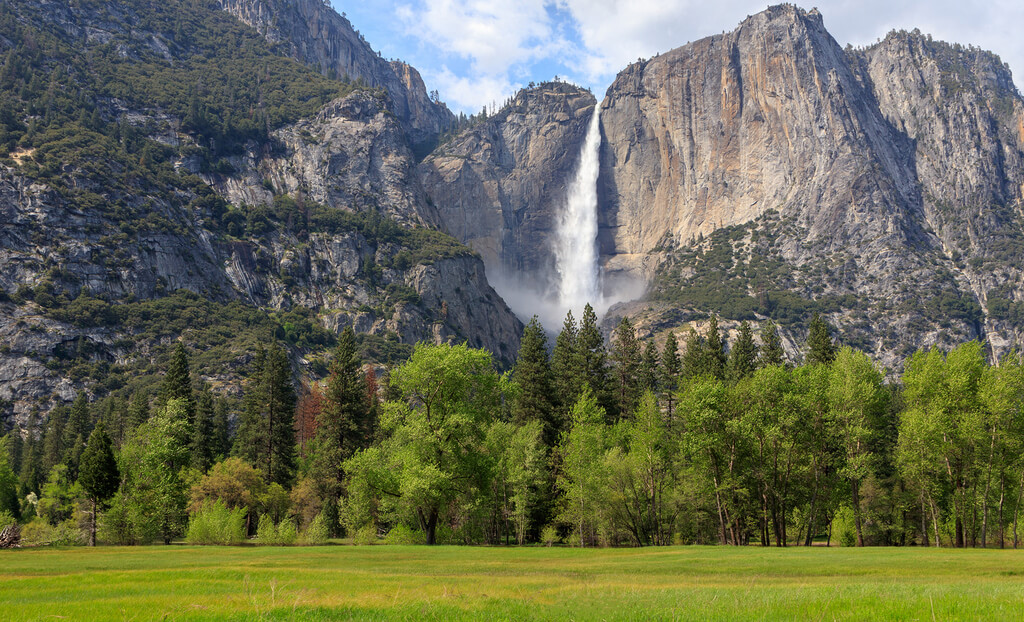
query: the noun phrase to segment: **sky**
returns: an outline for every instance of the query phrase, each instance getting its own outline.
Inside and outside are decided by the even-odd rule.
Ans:
[[[335,9],[346,17],[384,57],[402,59],[419,69],[429,90],[436,90],[451,109],[471,114],[493,104],[500,107],[505,99],[527,84],[559,77],[603,94],[617,72],[639,58],[646,58],[707,36],[733,30],[744,18],[768,7],[764,0],[455,0],[330,0]],[[1024,2],[1016,0],[820,0],[814,4],[797,4],[806,10],[817,7],[823,15],[825,26],[840,44],[869,45],[893,29],[918,29],[940,40],[974,45],[995,52],[1014,70],[1024,71],[1024,39],[1019,32],[1024,21]]]

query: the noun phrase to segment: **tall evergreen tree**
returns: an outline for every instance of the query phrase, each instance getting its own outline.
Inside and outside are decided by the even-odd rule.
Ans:
[[[128,408],[128,418],[127,425],[130,431],[135,430],[149,419],[150,414],[149,397],[145,391],[137,391],[132,396]]]
[[[634,328],[628,317],[623,317],[615,330],[611,358],[613,366],[616,408],[620,417],[628,417],[632,415],[636,403],[639,397],[639,376],[641,361],[641,352],[640,345],[636,337]]]
[[[823,318],[815,311],[810,324],[807,345],[806,364],[822,364],[829,365],[835,360],[836,350],[830,334],[830,328]]]
[[[710,374],[710,365],[707,359],[707,351],[704,340],[691,325],[688,332],[685,342],[685,349],[682,356],[681,363],[681,375],[686,378],[691,378],[706,374]]]
[[[159,396],[159,407],[171,399],[180,399],[184,400],[189,426],[194,420],[196,404],[192,384],[188,353],[183,343],[179,341],[176,345],[169,365],[162,384]]]
[[[91,429],[91,420],[89,404],[84,392],[80,392],[72,404],[68,412],[68,417],[64,425],[62,443],[63,449],[62,461],[68,466],[68,476],[73,482],[77,477],[77,473],[80,457]]]
[[[214,404],[212,450],[215,461],[219,461],[229,456],[231,449],[231,444],[229,418],[229,406],[225,399],[221,398],[215,400]]]
[[[9,442],[8,446],[9,452],[9,463],[14,473],[19,473],[21,469],[24,444],[20,427],[16,423],[8,434]]]
[[[562,426],[556,416],[556,401],[554,377],[548,355],[547,338],[538,319],[535,315],[525,327],[512,377],[519,386],[519,392],[515,398],[512,409],[513,421],[519,426],[531,421],[538,421],[542,426],[542,437],[546,445],[550,447],[558,440]]]
[[[90,537],[90,546],[96,546],[96,534],[97,514],[99,506],[111,498],[117,492],[120,481],[118,467],[113,453],[111,440],[106,433],[103,423],[101,421],[92,432],[81,458],[78,482],[90,500],[92,507]]]
[[[753,334],[749,323],[745,319],[739,326],[739,334],[729,353],[728,372],[729,378],[734,381],[750,376],[756,370],[757,362],[757,347],[753,339]]]
[[[775,323],[771,320],[767,320],[761,327],[761,339],[762,345],[759,362],[759,367],[776,366],[783,366],[785,363],[783,346]]]
[[[571,309],[564,318],[562,330],[557,337],[552,355],[552,371],[554,375],[555,385],[560,403],[560,412],[564,411],[567,404],[572,404],[581,390],[583,382],[582,362],[580,358],[577,345],[578,331]]]
[[[719,379],[724,379],[727,360],[724,344],[719,328],[717,317],[712,314],[709,323],[708,331],[705,339],[706,355],[706,363],[708,367],[708,373]]]
[[[613,388],[608,381],[608,358],[603,337],[597,325],[597,316],[591,304],[587,303],[585,306],[576,343],[583,379],[593,390],[600,404],[605,408],[607,416],[612,420],[618,419],[618,403]]]
[[[357,351],[354,330],[347,326],[341,334],[324,393],[324,402],[317,420],[317,430],[312,450],[313,454],[311,473],[325,511],[330,515],[335,514],[336,502],[342,491],[345,473],[342,464],[360,449],[368,447],[373,438],[375,421],[371,421],[365,381]],[[336,523],[330,522],[332,535],[338,535]]]
[[[64,454],[64,427],[68,409],[60,406],[51,410],[42,441],[43,446],[42,457],[42,464],[43,474],[48,474],[53,467],[62,462]]]
[[[660,381],[660,388],[666,404],[666,413],[670,427],[674,415],[675,393],[678,388],[678,381],[683,367],[678,352],[678,343],[674,332],[669,331],[662,353]]]
[[[646,341],[641,360],[639,379],[639,383],[641,391],[650,391],[657,394],[659,386],[660,369],[659,364],[659,355],[656,345],[652,339]]]
[[[190,446],[191,466],[204,474],[213,463],[215,458],[214,417],[214,399],[209,386],[204,384],[197,397],[195,421],[192,427],[192,437]]]
[[[235,440],[235,454],[261,469],[267,483],[289,484],[294,474],[296,456],[294,423],[295,393],[291,381],[291,368],[285,351],[278,343],[273,343],[269,349],[258,351],[253,364],[252,384],[245,397],[245,408],[241,424]]]

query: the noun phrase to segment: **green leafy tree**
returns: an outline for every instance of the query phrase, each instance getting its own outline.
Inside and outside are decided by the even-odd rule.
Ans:
[[[215,437],[214,422],[214,399],[209,387],[204,385],[196,400],[196,411],[190,447],[192,467],[203,474],[213,464],[216,454],[218,442]]]
[[[112,441],[106,433],[103,423],[101,421],[92,432],[81,458],[78,483],[92,504],[90,532],[90,546],[95,546],[97,517],[100,506],[112,497],[117,492],[120,482],[120,475],[112,448]]]
[[[561,443],[560,453],[563,457],[562,469],[557,483],[566,496],[562,520],[572,526],[581,546],[596,545],[603,519],[602,515],[607,493],[607,479],[604,457],[609,445],[605,413],[588,385],[570,411],[571,424]]]
[[[872,472],[875,457],[872,452],[873,430],[872,422],[878,420],[887,406],[888,393],[884,387],[882,374],[864,353],[845,347],[839,352],[832,366],[828,389],[829,416],[833,435],[840,440],[843,451],[843,460],[840,474],[849,485],[851,506],[854,515],[857,546],[864,546],[861,491],[864,482]]]
[[[124,544],[144,544],[160,538],[166,545],[184,533],[187,516],[187,482],[184,471],[190,460],[187,414],[188,402],[181,398],[172,398],[130,436],[120,454],[119,467],[123,482],[106,515],[104,528],[108,539]]]
[[[391,376],[392,387],[403,396],[402,400],[385,402],[381,420],[382,442],[358,453],[344,465],[350,476],[350,512],[359,513],[358,519],[350,519],[355,523],[372,521],[375,512],[386,511],[395,519],[414,517],[429,544],[436,543],[437,526],[444,512],[461,498],[467,503],[489,487],[488,479],[492,466],[483,447],[487,432],[499,412],[502,399],[509,388],[507,378],[495,373],[490,353],[465,346],[435,345],[420,343],[407,363],[396,369]]]

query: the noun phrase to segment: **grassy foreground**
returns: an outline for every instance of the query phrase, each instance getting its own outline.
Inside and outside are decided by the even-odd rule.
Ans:
[[[299,620],[354,619],[510,619],[739,620],[743,619],[858,620],[999,620],[1024,619],[1024,551],[924,549],[785,549],[702,547],[596,550],[528,548],[404,547],[397,546],[292,548],[154,547],[134,548],[29,549],[0,552],[0,620],[49,619],[292,619]]]

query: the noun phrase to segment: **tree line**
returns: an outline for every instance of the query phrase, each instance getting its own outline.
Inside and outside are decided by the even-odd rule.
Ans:
[[[357,542],[490,543],[566,543],[581,546],[636,546],[681,543],[788,546],[838,542],[846,545],[1017,546],[1019,517],[1024,490],[1024,364],[1015,352],[990,366],[982,343],[968,342],[948,352],[924,349],[906,360],[901,378],[891,380],[865,353],[836,344],[821,317],[812,318],[801,363],[789,362],[774,324],[740,325],[730,344],[713,316],[703,336],[691,327],[680,339],[670,331],[660,348],[623,319],[607,344],[589,304],[578,323],[570,311],[552,346],[536,317],[526,326],[515,366],[501,374],[488,352],[463,345],[418,344],[410,358],[378,381],[374,368],[360,361],[352,329],[341,332],[327,379],[305,383],[299,393],[286,349],[274,343],[254,353],[239,401],[224,399],[190,372],[188,350],[179,342],[156,395],[135,394],[130,400],[92,405],[81,395],[68,407],[55,409],[40,434],[8,434],[0,452],[0,514],[21,523],[26,541],[136,544],[179,539],[202,543],[235,543],[253,535],[263,543],[320,542],[343,535]]]

